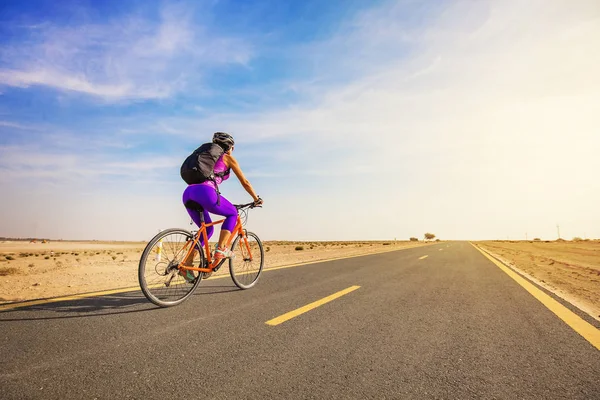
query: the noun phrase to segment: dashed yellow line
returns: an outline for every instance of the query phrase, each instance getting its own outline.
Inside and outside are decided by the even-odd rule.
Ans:
[[[546,307],[600,351],[600,330],[587,322],[541,290],[512,270],[471,243],[476,249],[508,275],[538,300]]]
[[[360,286],[352,286],[348,288],[316,301],[292,311],[289,312],[265,322],[267,325],[274,326],[278,325],[291,319],[329,302],[360,288]]]
[[[420,260],[424,259],[428,257],[428,255],[425,255],[419,258],[419,260]]]

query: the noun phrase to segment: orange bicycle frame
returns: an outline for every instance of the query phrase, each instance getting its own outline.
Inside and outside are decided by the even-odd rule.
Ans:
[[[193,241],[188,241],[186,245],[187,247],[191,242],[191,246],[187,249],[186,254],[182,261],[178,264],[178,269],[182,271],[187,270],[210,273],[215,269],[218,264],[214,264],[211,256],[206,229],[208,227],[223,223],[226,219],[221,219],[207,224],[203,222],[194,237]],[[188,259],[197,245],[201,237],[203,238],[205,252],[208,268],[195,267],[191,267],[183,265],[184,260]],[[243,228],[240,216],[238,214],[236,224],[225,246],[225,247],[229,248],[236,236],[241,236],[244,244],[248,252],[248,256],[252,259],[252,257],[249,244]]]

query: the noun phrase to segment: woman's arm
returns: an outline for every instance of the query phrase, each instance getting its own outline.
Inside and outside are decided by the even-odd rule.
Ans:
[[[231,168],[241,184],[244,188],[252,197],[254,201],[262,203],[262,199],[257,196],[252,186],[248,180],[244,175],[239,164],[235,158],[232,155],[228,154],[222,159],[228,167]]]

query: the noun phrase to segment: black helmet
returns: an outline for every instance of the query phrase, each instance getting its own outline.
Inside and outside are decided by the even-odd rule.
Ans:
[[[213,136],[212,142],[217,144],[221,146],[224,150],[224,151],[228,151],[230,148],[234,146],[234,141],[233,137],[229,134],[224,132],[216,132]]]

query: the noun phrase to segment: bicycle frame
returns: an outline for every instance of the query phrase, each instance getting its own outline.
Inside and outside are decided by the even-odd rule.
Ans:
[[[223,223],[226,219],[221,219],[207,224],[203,222],[196,234],[193,241],[188,241],[191,245],[187,250],[185,256],[179,264],[177,268],[181,271],[189,270],[208,273],[212,272],[226,260],[222,258],[221,262],[213,264],[208,241],[208,236],[206,230],[207,227],[214,226]],[[201,237],[203,238],[205,252],[208,268],[196,267],[191,267],[183,265],[184,260],[188,259],[197,245]],[[240,216],[238,214],[236,224],[225,246],[225,247],[229,248],[232,242],[237,236],[241,236],[244,245],[248,253],[250,260],[252,260],[252,256],[246,235],[244,231]]]

